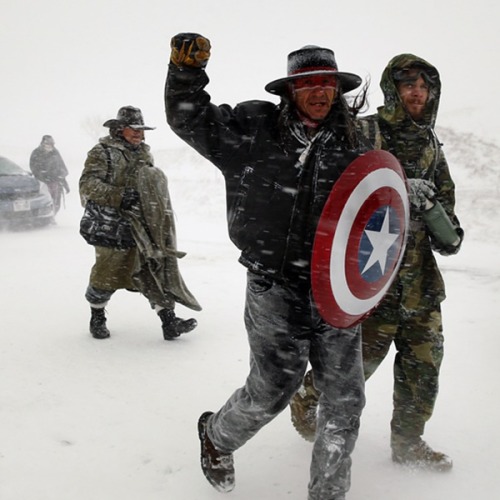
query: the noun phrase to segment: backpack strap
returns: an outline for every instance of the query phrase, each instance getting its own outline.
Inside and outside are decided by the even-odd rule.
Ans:
[[[107,162],[107,170],[105,180],[108,183],[111,177],[111,171],[112,163],[111,154],[108,146],[102,143],[101,144],[106,154]]]
[[[434,157],[432,165],[430,168],[428,168],[423,178],[425,179],[434,181],[434,176],[436,169],[438,161],[440,148],[442,145],[439,140],[434,129],[435,128],[430,128],[430,133],[433,147],[434,151]]]

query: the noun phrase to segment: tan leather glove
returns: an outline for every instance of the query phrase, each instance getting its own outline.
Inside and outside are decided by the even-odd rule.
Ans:
[[[209,40],[201,35],[196,33],[180,33],[171,38],[171,54],[170,61],[177,66],[204,68],[207,65],[210,54],[211,45]]]

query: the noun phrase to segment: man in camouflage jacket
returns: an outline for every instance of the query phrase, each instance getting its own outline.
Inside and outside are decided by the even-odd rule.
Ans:
[[[144,131],[153,129],[145,126],[141,110],[131,106],[123,106],[118,112],[116,119],[107,120],[103,125],[111,132],[89,151],[79,182],[80,195],[83,207],[91,200],[99,205],[116,209],[116,217],[125,234],[128,223],[131,243],[121,248],[95,246],[95,263],[92,268],[85,296],[91,307],[90,332],[95,339],[105,339],[111,335],[106,325],[105,308],[115,291],[121,289],[140,292],[146,297],[161,319],[164,339],[171,340],[196,328],[197,322],[193,317],[185,320],[176,316],[174,310],[176,302],[199,312],[201,307],[185,285],[177,264],[177,258],[184,254],[177,252],[174,219],[165,174],[154,166],[154,160],[149,147],[144,141]]]
[[[389,151],[397,157],[405,171],[409,184],[411,205],[409,234],[404,258],[397,277],[380,305],[362,325],[363,355],[365,378],[369,378],[385,358],[393,341],[397,352],[394,364],[394,407],[391,425],[392,461],[438,470],[449,470],[453,463],[445,454],[433,451],[421,438],[426,423],[431,417],[438,392],[439,371],[443,355],[443,330],[440,304],[445,298],[444,283],[432,250],[449,256],[459,250],[464,235],[454,211],[455,199],[454,186],[445,157],[434,131],[440,96],[441,86],[438,70],[424,60],[411,54],[401,54],[392,59],[383,72],[380,84],[384,94],[384,106],[379,107],[377,113],[359,120],[360,129],[375,148]],[[444,245],[429,231],[423,219],[424,208],[412,198],[413,188],[421,184],[423,180],[434,196],[433,201],[439,201],[454,226],[457,236],[456,245]],[[308,440],[315,429],[315,409],[319,395],[314,386],[312,376],[308,373],[301,388],[291,402],[292,421],[299,432]]]

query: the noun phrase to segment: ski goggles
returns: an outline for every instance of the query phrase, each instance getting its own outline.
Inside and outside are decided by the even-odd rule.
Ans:
[[[418,66],[411,66],[406,68],[401,68],[395,69],[392,73],[393,79],[397,82],[412,82],[416,81],[419,77],[423,78],[427,85],[432,86],[436,85],[438,81],[438,75],[435,73],[430,73],[426,68]]]

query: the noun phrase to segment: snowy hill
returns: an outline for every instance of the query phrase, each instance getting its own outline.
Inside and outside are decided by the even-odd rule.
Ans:
[[[216,410],[244,380],[248,369],[248,351],[242,317],[246,271],[237,262],[238,254],[226,235],[223,179],[216,169],[188,147],[155,152],[156,163],[167,172],[177,223],[179,248],[189,253],[179,264],[187,284],[204,307],[202,313],[195,313],[200,325],[194,332],[168,343],[162,339],[159,320],[140,295],[119,291],[107,307],[112,338],[96,342],[88,333],[89,310],[84,295],[94,252],[77,233],[82,210],[78,201],[77,175],[70,176],[71,191],[54,227],[22,232],[0,232],[2,258],[0,296],[1,311],[0,352],[0,499],[6,500],[215,500],[223,497],[210,487],[200,472],[196,420],[203,410]],[[457,212],[468,234],[459,255],[440,259],[449,297],[443,304],[446,344],[438,405],[424,437],[454,458],[454,470],[448,474],[429,474],[393,466],[388,447],[392,389],[391,359],[387,359],[367,385],[367,403],[353,460],[353,478],[348,500],[461,500],[497,498],[499,490],[497,476],[500,463],[500,410],[497,396],[500,311],[495,303],[500,292],[500,268],[497,257],[500,233],[498,228],[500,147],[443,127],[438,130],[457,188]],[[236,488],[227,498],[233,500],[305,500],[312,447],[294,432],[287,410],[236,453]],[[179,306],[177,314],[186,317],[192,313]],[[82,169],[73,164],[72,173]]]
[[[496,243],[500,242],[500,224],[498,220],[498,206],[500,195],[500,148],[497,144],[483,140],[472,134],[458,133],[449,128],[438,128],[437,133],[443,147],[456,187],[457,212],[467,231],[467,239],[471,238],[480,241]]]

